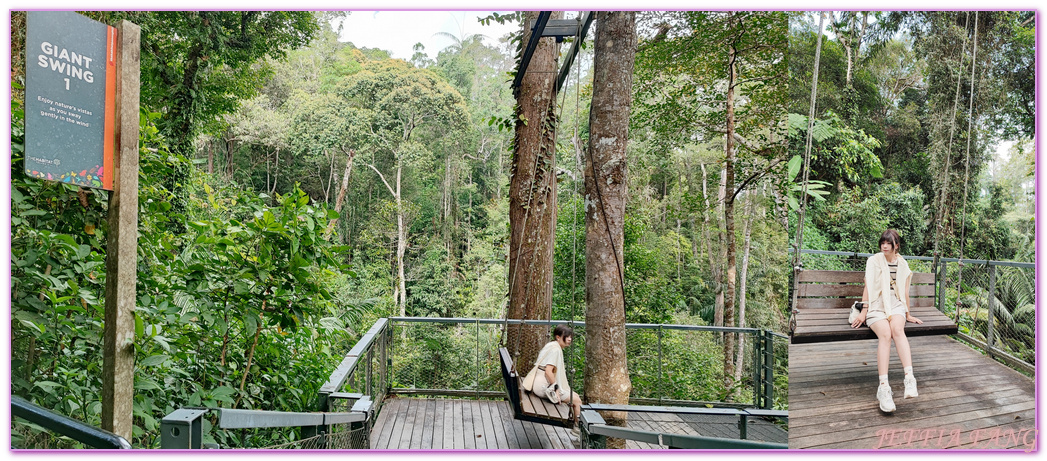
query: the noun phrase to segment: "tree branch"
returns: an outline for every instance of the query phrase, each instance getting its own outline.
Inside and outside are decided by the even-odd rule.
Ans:
[[[373,164],[367,163],[366,165],[376,172],[391,194],[395,198],[397,195],[384,176]]]
[[[733,202],[739,193],[747,187],[749,183],[756,181],[766,175],[771,169],[784,161],[784,159],[780,158],[773,161],[762,170],[755,173],[744,180],[736,187],[732,195],[731,200]]]

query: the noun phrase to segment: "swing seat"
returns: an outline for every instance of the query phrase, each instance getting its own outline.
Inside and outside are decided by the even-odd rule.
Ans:
[[[852,328],[847,321],[851,305],[856,301],[860,301],[864,288],[864,271],[832,271],[808,270],[796,273],[796,304],[793,310],[793,323],[791,327],[791,342],[795,344],[866,339],[875,339],[877,335],[865,324],[858,328]],[[955,322],[935,308],[935,275],[930,273],[913,273],[910,289],[910,310],[912,315],[922,320],[922,324],[906,323],[905,336],[945,335],[957,333],[958,329]]]
[[[515,419],[537,423],[563,427],[573,427],[574,423],[570,413],[570,407],[564,403],[554,404],[522,388],[522,377],[518,376],[513,365],[513,361],[507,349],[503,346],[499,351],[501,362],[501,368],[508,399],[512,408]]]

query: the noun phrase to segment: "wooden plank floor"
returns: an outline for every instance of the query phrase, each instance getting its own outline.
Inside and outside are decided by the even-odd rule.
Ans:
[[[500,400],[475,400],[400,398],[386,398],[371,432],[371,449],[577,449],[577,435],[572,434],[570,429],[515,420],[507,402]]]
[[[1035,384],[1033,380],[947,336],[910,337],[914,370],[919,386],[919,398],[903,399],[903,371],[892,344],[889,378],[897,408],[893,414],[884,414],[879,409],[875,394],[878,383],[876,364],[876,340],[789,345],[789,447],[825,449],[875,449],[880,448],[919,449],[972,448],[984,449],[1013,448],[1028,450],[1035,441]]]
[[[637,430],[699,436],[736,439],[740,437],[738,425],[739,420],[737,416],[680,414],[637,412],[628,412],[627,427]],[[747,435],[749,440],[779,443],[788,443],[788,432],[772,422],[758,418],[750,417],[747,424]],[[667,449],[667,446],[627,440],[626,445],[628,449]]]
[[[477,400],[398,398],[388,398],[380,411],[371,433],[371,449],[578,449],[577,435],[569,429],[515,420],[508,402],[498,400]],[[681,415],[658,413],[630,412],[627,426],[637,430],[713,437],[738,438],[737,416],[705,415]],[[751,417],[748,424],[748,439],[786,444],[788,437],[787,431],[770,422]],[[663,449],[669,447],[629,440],[626,446],[630,449]]]

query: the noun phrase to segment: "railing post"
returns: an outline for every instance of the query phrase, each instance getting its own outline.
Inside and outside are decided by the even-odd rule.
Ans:
[[[660,404],[663,399],[664,392],[663,369],[662,361],[663,359],[662,345],[663,333],[663,325],[659,323],[658,330],[658,400]]]
[[[479,350],[480,342],[480,327],[479,320],[478,317],[475,321],[475,388],[477,401],[479,400],[480,384],[480,354]]]
[[[936,279],[937,307],[939,311],[944,313],[945,309],[946,299],[947,261],[940,261],[940,274]],[[956,314],[956,320],[958,324],[959,318],[959,309],[957,305]]]
[[[392,352],[394,333],[394,323],[390,321],[387,325],[388,330],[386,336],[385,352],[386,354],[385,358],[387,370],[387,382],[385,384],[383,392],[388,393],[391,386],[392,378],[393,353]]]
[[[306,439],[314,437],[318,435],[328,433],[329,431],[329,427],[321,425],[319,426],[301,426],[301,435],[302,439]],[[330,411],[330,392],[322,389],[318,394],[317,410],[321,412],[326,412]]]
[[[739,428],[739,437],[742,441],[747,439],[747,420],[748,414],[742,413],[737,416],[739,416],[738,428]]]
[[[751,334],[753,344],[752,351],[753,355],[752,360],[753,392],[753,401],[755,406],[763,407],[762,399],[763,381],[762,350],[764,346],[762,335],[758,333]]]
[[[581,435],[581,444],[583,448],[596,449],[605,449],[607,444],[607,437],[602,435],[594,434],[590,433],[590,426],[596,424],[606,424],[605,420],[596,411],[590,410],[583,410],[581,414],[579,427]]]
[[[994,323],[995,299],[996,266],[987,263],[989,270],[989,275],[988,308],[987,338],[987,351],[990,357],[995,358],[994,351]]]
[[[371,414],[374,405],[370,397],[365,396],[355,402],[351,410],[353,413],[364,413],[367,417],[362,421],[350,423],[350,430],[352,434],[350,437],[350,448],[355,449],[370,449]],[[363,433],[361,438],[354,437],[357,432]]]
[[[373,369],[372,365],[374,348],[373,344],[368,348],[366,356],[365,373],[365,380],[364,393],[369,396],[373,395]]]
[[[773,407],[774,387],[774,334],[770,331],[764,331],[764,372],[764,394],[763,409],[770,409]]]
[[[161,422],[161,449],[200,449],[202,438],[202,417],[208,410],[186,409],[178,409],[163,418]]]

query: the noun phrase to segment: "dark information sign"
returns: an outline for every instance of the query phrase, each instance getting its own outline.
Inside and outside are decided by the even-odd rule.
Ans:
[[[25,169],[27,176],[108,190],[113,190],[113,167],[116,78],[115,64],[116,48],[116,29],[73,12],[31,11],[27,13],[25,134]]]

